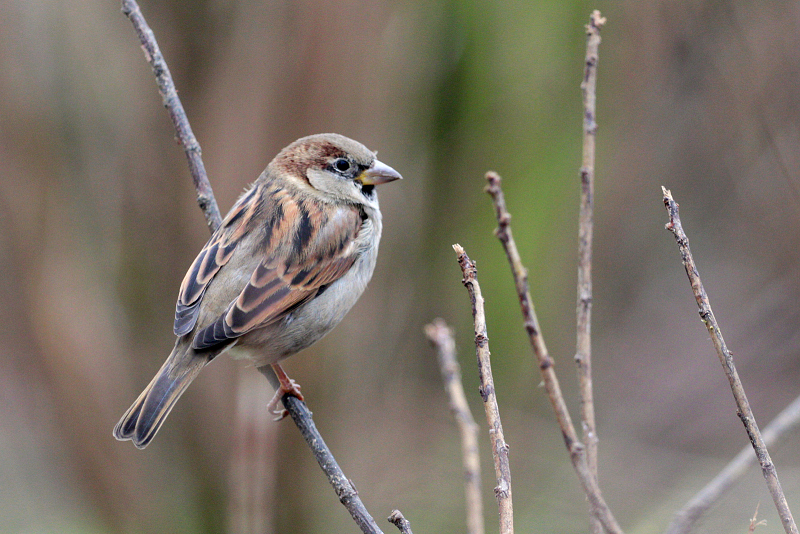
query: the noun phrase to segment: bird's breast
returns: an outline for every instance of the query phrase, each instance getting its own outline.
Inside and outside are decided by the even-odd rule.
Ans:
[[[380,222],[373,219],[365,222],[355,242],[360,254],[347,273],[318,292],[313,299],[293,310],[282,319],[269,326],[251,331],[240,338],[238,345],[239,349],[258,349],[249,351],[249,356],[258,366],[275,363],[308,347],[323,337],[341,322],[363,293],[372,276],[376,264],[380,234]]]

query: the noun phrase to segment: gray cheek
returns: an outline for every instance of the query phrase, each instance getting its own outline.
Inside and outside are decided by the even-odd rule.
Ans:
[[[310,184],[318,191],[324,192],[332,197],[344,200],[346,202],[359,204],[369,202],[363,195],[359,186],[351,179],[346,178],[324,170],[316,169],[309,169],[306,174]]]

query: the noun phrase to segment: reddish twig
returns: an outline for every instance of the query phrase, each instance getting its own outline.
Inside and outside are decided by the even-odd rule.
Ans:
[[[473,418],[463,388],[460,367],[455,355],[455,343],[452,330],[440,318],[425,326],[425,333],[437,351],[439,365],[446,391],[448,395],[450,407],[458,425],[461,437],[462,459],[465,474],[464,479],[466,504],[467,534],[484,534],[483,509],[481,495],[481,477],[478,438],[478,427]]]
[[[458,256],[458,261],[463,274],[462,282],[468,290],[472,305],[472,311],[474,320],[475,340],[480,382],[480,392],[484,405],[488,424],[497,482],[494,492],[498,502],[500,523],[500,534],[513,534],[513,512],[509,452],[509,448],[505,441],[492,374],[483,298],[477,279],[477,268],[459,244],[452,245]]]
[[[786,534],[797,534],[798,531],[779,481],[776,468],[772,461],[756,422],[734,364],[732,353],[728,350],[712,310],[690,250],[688,238],[682,228],[679,213],[679,206],[674,200],[670,191],[662,186],[663,200],[670,219],[665,228],[673,234],[678,244],[684,266],[699,309],[699,314],[709,333],[721,364],[727,377],[736,403],[738,415],[744,425],[750,441],[754,449]]]

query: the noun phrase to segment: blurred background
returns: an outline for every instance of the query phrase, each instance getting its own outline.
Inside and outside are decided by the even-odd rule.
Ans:
[[[490,168],[501,173],[537,311],[573,415],[577,416],[574,339],[584,25],[595,7],[608,17],[600,51],[593,346],[601,486],[620,522],[628,533],[662,532],[674,512],[747,443],[729,389],[695,306],[663,208],[660,185],[672,188],[708,292],[762,428],[800,391],[800,54],[800,7],[796,2],[634,1],[613,2],[361,1],[142,0],[141,8],[158,37],[199,142],[222,213],[283,146],[303,135],[331,130],[361,140],[406,177],[380,190],[385,226],[379,261],[371,286],[342,324],[323,341],[285,363],[288,373],[300,383],[323,435],[381,527],[392,508],[401,508],[416,532],[465,532],[458,432],[447,407],[436,360],[422,333],[423,325],[440,315],[455,327],[467,394],[481,428],[487,532],[497,531],[493,473],[477,381],[469,301],[450,245],[458,241],[477,262],[487,308],[495,380],[511,458],[517,529],[521,532],[587,532],[586,505],[532,360],[504,253],[492,233],[495,223],[482,176]],[[184,272],[209,235],[180,149],[133,30],[116,1],[0,1],[0,309],[0,531],[18,533],[357,532],[291,422],[272,423],[263,408],[273,391],[247,363],[220,357],[188,390],[153,443],[144,452],[112,438],[111,429],[171,351],[174,300]],[[759,470],[755,468],[706,516],[699,532],[744,532],[758,503],[765,533],[782,531]],[[800,432],[792,432],[772,452],[790,503],[800,512]]]

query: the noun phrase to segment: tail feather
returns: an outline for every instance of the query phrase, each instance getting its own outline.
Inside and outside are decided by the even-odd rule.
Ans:
[[[131,440],[136,447],[141,449],[147,446],[161,426],[179,398],[202,369],[210,360],[207,355],[199,355],[189,347],[177,346],[153,379],[115,426],[113,434],[117,440]]]

